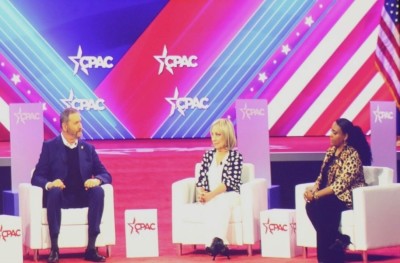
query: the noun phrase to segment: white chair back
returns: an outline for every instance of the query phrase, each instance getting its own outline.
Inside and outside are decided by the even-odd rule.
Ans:
[[[392,169],[388,167],[368,166],[363,166],[363,168],[365,180],[368,186],[375,185],[385,185],[394,183],[394,178],[393,169]]]

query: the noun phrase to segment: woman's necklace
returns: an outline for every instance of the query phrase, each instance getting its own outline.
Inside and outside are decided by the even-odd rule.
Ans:
[[[223,161],[225,157],[228,152],[226,151],[218,152],[217,150],[216,155],[216,161],[217,165],[222,165],[222,161]]]

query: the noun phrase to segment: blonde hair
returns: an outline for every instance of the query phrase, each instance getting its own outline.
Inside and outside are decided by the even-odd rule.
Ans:
[[[211,132],[214,127],[216,127],[220,129],[225,139],[225,143],[227,148],[229,150],[233,149],[236,145],[236,137],[234,127],[230,119],[225,118],[221,118],[214,121],[211,126],[210,131]]]

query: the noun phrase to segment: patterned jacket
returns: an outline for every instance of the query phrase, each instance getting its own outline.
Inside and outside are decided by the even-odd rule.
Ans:
[[[226,163],[224,164],[222,176],[222,183],[224,183],[227,188],[227,191],[235,191],[240,193],[241,177],[243,158],[239,152],[235,150],[229,150],[228,157]],[[198,187],[204,187],[205,191],[210,191],[209,187],[208,174],[209,168],[215,155],[216,151],[215,149],[204,152],[201,165],[200,174],[198,181],[196,185]]]
[[[328,184],[331,188],[336,196],[342,201],[345,202],[348,208],[352,208],[353,203],[352,198],[352,189],[366,185],[363,172],[362,162],[357,151],[353,147],[349,146],[345,146],[341,153],[332,165],[328,172]],[[337,147],[331,146],[327,151],[322,164],[321,171],[315,183],[315,187],[320,190],[320,185],[322,178],[322,172],[324,168],[327,164],[329,160],[335,153]]]

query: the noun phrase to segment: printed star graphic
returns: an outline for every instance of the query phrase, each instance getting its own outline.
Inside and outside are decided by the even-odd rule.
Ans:
[[[270,219],[268,218],[266,223],[263,223],[263,224],[265,228],[265,232],[267,235],[268,231],[268,228],[270,223]]]
[[[175,109],[177,109],[179,113],[183,116],[185,116],[185,114],[183,110],[179,108],[176,107],[176,101],[178,100],[179,94],[178,88],[176,86],[174,93],[174,97],[169,97],[164,99],[168,100],[166,101],[171,104],[171,110],[169,116],[172,116],[174,113]]]
[[[12,79],[11,77],[11,81],[15,84],[13,85],[16,85],[21,82],[20,77],[21,76],[17,74],[13,74]]]
[[[265,82],[268,77],[266,76],[265,72],[260,73],[257,75],[259,75],[258,80],[262,82],[263,84]]]
[[[288,44],[284,45],[282,47],[282,53],[286,54],[287,55],[291,50]]]
[[[310,28],[311,26],[314,22],[312,16],[309,16],[305,18],[305,24],[309,26]]]
[[[242,119],[245,119],[246,117],[250,119],[248,115],[247,117],[247,103],[245,103],[244,108],[241,108],[240,110],[242,113]]]
[[[376,110],[373,111],[374,117],[375,115],[375,119],[374,121],[375,123],[380,122],[380,123],[382,122],[379,116],[380,116],[380,111],[379,104],[376,109]]]
[[[296,226],[297,226],[294,218],[293,217],[290,224],[291,232],[292,230],[294,234],[296,234],[296,230],[297,230]]]
[[[78,51],[78,52],[76,56],[68,56],[68,57],[74,64],[74,75],[76,75],[79,69],[79,62],[82,57],[82,49],[80,45],[79,44]],[[86,75],[90,75],[89,74],[86,68],[82,68],[81,66],[81,71],[85,73]]]
[[[71,104],[74,99],[74,94],[72,88],[70,91],[69,97],[65,99],[60,99],[60,100],[66,107],[67,108],[73,107],[72,106],[72,104]]]
[[[14,114],[16,118],[17,118],[16,123],[17,124],[20,122],[24,124],[25,124],[25,122],[23,118],[23,115],[21,107],[20,107],[18,112],[15,112]]]
[[[162,72],[164,68],[165,64],[165,60],[167,57],[167,49],[166,45],[164,45],[163,52],[161,56],[159,55],[153,57],[160,63],[159,71],[158,69],[158,74],[159,76]],[[168,66],[165,66],[166,70],[170,72],[172,75],[174,74],[172,68]]]
[[[136,220],[134,217],[132,223],[128,223],[128,224],[131,228],[130,234],[132,234],[134,230],[135,222],[136,224]]]

